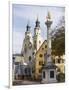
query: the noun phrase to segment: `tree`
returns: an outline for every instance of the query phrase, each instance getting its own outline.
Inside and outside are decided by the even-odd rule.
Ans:
[[[52,54],[60,56],[64,54],[65,52],[65,28],[64,24],[65,26],[64,21],[63,19],[60,23],[61,23],[59,28],[59,24],[56,29],[55,27],[56,31],[53,35],[52,38]]]
[[[60,72],[57,76],[57,81],[60,82],[65,82],[65,74]]]

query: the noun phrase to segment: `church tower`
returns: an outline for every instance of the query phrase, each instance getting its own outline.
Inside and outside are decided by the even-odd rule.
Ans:
[[[37,19],[35,23],[34,33],[33,40],[33,48],[35,52],[38,50],[42,43],[41,32],[40,25],[40,23],[37,16]]]
[[[26,28],[25,37],[23,41],[22,51],[20,52],[24,55],[24,59],[26,63],[27,63],[32,60],[32,47],[33,43],[32,38],[32,34],[31,33],[29,24],[27,24]]]

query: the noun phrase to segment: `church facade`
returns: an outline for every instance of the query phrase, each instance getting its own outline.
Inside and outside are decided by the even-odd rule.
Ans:
[[[27,63],[29,65],[30,69],[31,77],[33,74],[33,68],[35,59],[35,55],[38,50],[42,44],[43,42],[43,40],[41,36],[41,32],[40,23],[38,19],[38,17],[35,23],[34,32],[33,36],[32,37],[31,31],[30,27],[31,28],[28,23],[26,27],[25,37],[23,41],[22,50],[21,49],[21,54],[23,54],[25,63]],[[31,65],[31,63],[32,63],[32,64]]]

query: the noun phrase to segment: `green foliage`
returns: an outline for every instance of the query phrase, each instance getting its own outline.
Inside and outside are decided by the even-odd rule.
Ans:
[[[64,54],[65,52],[65,31],[64,33],[65,29],[66,28],[62,27],[57,30],[59,32],[56,32],[54,36],[52,38],[52,54],[56,55],[60,55],[59,56]]]
[[[60,82],[65,82],[65,74],[60,72],[57,76],[57,81]]]

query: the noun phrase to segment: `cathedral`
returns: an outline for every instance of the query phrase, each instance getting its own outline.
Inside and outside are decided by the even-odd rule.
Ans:
[[[33,36],[32,36],[30,28],[31,28],[28,23],[26,27],[25,37],[23,41],[23,43],[21,53],[22,54],[24,55],[24,59],[26,63],[28,63],[33,60],[35,54],[38,50],[42,44],[43,40],[41,36],[41,32],[40,23],[38,19],[38,17],[35,23],[34,34]]]
[[[32,79],[33,78],[35,77],[37,80],[40,75],[39,72],[36,71],[42,69],[40,68],[36,68],[37,66],[40,67],[38,61],[41,62],[39,60],[41,59],[38,60],[37,52],[38,52],[42,44],[44,44],[43,41],[43,37],[42,39],[41,32],[40,22],[37,17],[35,24],[34,30],[34,34],[32,36],[31,31],[30,27],[31,28],[28,23],[26,27],[25,37],[23,41],[21,53],[24,57],[24,61],[27,65],[27,73],[28,75],[28,72]],[[41,61],[44,62],[44,54],[43,57]],[[40,58],[42,57],[40,56],[39,56]],[[45,49],[42,51],[43,52]],[[41,66],[42,68],[42,65]]]

